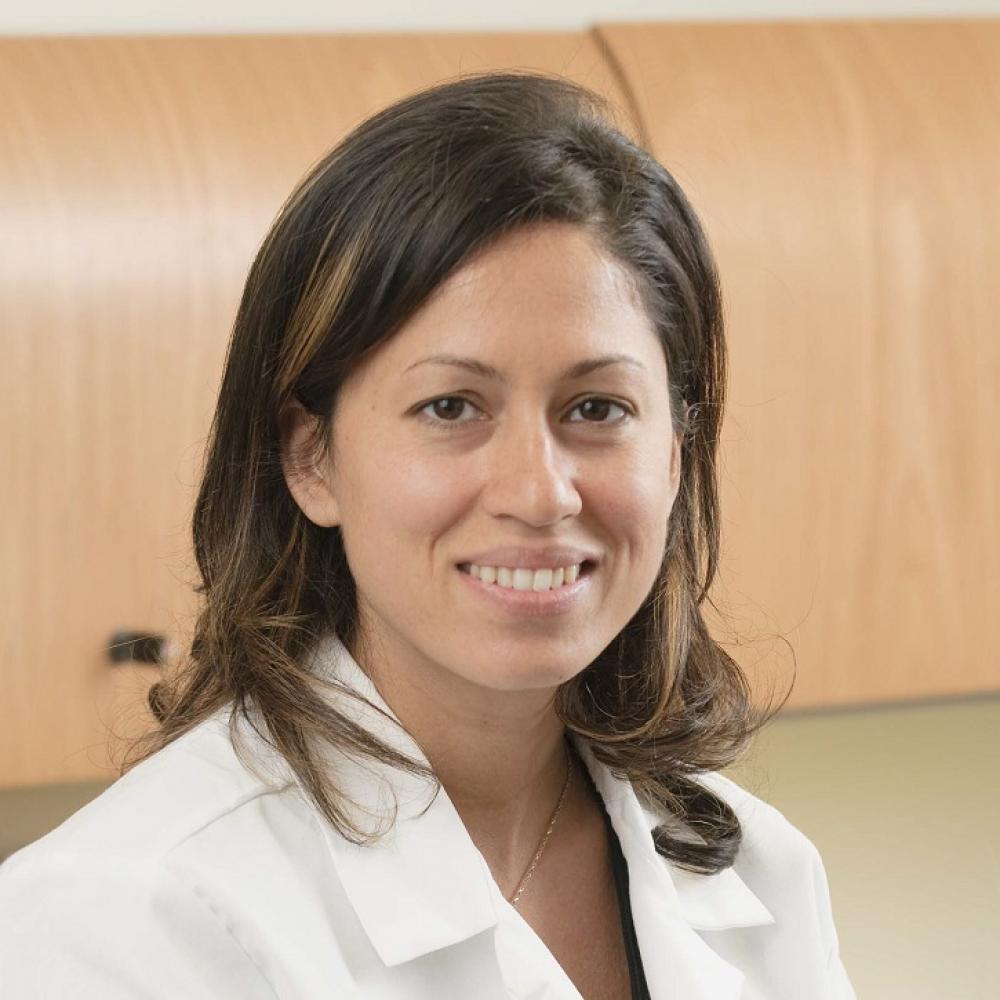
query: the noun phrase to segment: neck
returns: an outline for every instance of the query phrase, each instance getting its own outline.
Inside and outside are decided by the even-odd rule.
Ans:
[[[387,704],[422,750],[501,889],[515,889],[548,828],[567,779],[567,739],[564,726],[554,712],[554,689],[500,691],[463,683],[451,673],[422,670],[418,678],[413,671],[384,666],[368,653],[361,662]],[[582,762],[574,757],[574,772],[560,812],[557,829],[583,790]]]

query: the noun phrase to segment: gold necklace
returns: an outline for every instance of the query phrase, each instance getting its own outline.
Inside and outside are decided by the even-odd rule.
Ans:
[[[548,828],[515,894],[509,901],[511,905],[516,907],[517,902],[533,873],[556,822],[558,816],[563,804],[573,770],[573,765],[568,738],[566,742],[567,772],[562,791]]]

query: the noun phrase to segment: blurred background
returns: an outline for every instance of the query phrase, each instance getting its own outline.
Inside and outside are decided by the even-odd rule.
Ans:
[[[184,645],[196,606],[188,520],[231,322],[252,256],[284,198],[309,167],[359,121],[404,94],[457,74],[512,66],[562,73],[610,97],[624,126],[670,169],[696,207],[718,257],[726,304],[731,370],[721,460],[723,559],[708,615],[713,631],[763,694],[795,681],[792,697],[730,776],[779,808],[817,844],[826,864],[844,961],[861,999],[995,1000],[1000,994],[987,957],[1000,936],[1000,657],[992,632],[1000,611],[1000,0],[919,2],[518,0],[479,9],[455,0],[434,3],[180,0],[168,4],[37,2],[0,8],[0,307],[3,488],[0,505],[0,859],[50,830],[113,782],[115,751],[152,723],[144,692]]]

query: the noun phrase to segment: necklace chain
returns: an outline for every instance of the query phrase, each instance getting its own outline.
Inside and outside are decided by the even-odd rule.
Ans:
[[[514,895],[510,900],[511,906],[516,906],[518,900],[523,892],[535,869],[554,827],[563,804],[573,770],[572,756],[568,739],[566,745],[567,773],[559,799],[549,825],[531,862]]]

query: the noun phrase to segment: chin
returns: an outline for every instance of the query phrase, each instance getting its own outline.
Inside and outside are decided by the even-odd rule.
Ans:
[[[526,660],[518,668],[504,671],[492,669],[487,664],[472,676],[463,673],[466,679],[472,683],[498,691],[508,692],[537,690],[542,691],[554,689],[578,675],[584,669],[564,664],[553,664],[549,667],[533,665]]]

